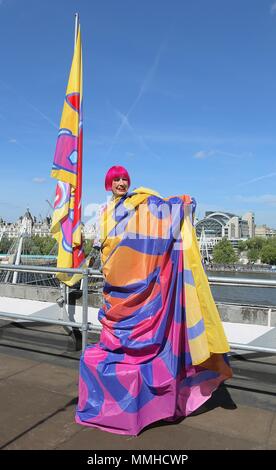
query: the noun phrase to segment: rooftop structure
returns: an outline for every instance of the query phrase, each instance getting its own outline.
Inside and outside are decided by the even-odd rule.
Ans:
[[[226,238],[230,240],[237,239],[247,239],[255,236],[255,222],[253,213],[249,212],[241,216],[236,215],[232,213],[216,211],[218,212],[207,211],[204,218],[196,223],[196,229],[197,237],[200,238],[203,228],[206,238],[209,238],[219,240],[223,238]]]

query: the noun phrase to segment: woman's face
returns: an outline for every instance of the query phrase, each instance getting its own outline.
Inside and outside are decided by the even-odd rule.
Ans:
[[[112,191],[115,197],[118,196],[122,196],[126,194],[128,190],[129,187],[128,180],[126,177],[116,177],[118,178],[114,178],[112,182]]]

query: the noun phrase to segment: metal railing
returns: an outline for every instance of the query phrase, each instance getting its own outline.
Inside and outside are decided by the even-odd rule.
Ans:
[[[276,280],[264,279],[239,278],[231,277],[208,276],[208,278],[210,285],[229,285],[233,286],[254,287],[276,287]]]
[[[208,276],[208,278],[210,285],[223,286],[236,286],[251,287],[255,287],[276,288],[276,280],[266,279],[260,279],[242,278],[230,277]],[[247,345],[236,343],[231,342],[229,343],[231,350],[239,350],[259,352],[276,354],[276,348],[269,348],[250,345]],[[267,307],[271,315],[271,308]]]
[[[82,333],[82,350],[83,352],[87,344],[87,335],[91,325],[88,321],[88,277],[90,274],[99,276],[100,275],[99,271],[90,268],[82,269],[78,269],[50,267],[40,267],[28,265],[12,265],[8,264],[4,265],[0,265],[0,270],[18,272],[22,271],[25,272],[52,274],[62,273],[69,274],[80,274],[83,276],[82,281],[82,290],[83,294],[82,299],[82,323],[76,322],[50,319],[32,316],[30,318],[26,315],[22,314],[8,313],[0,312],[0,317],[19,319],[24,319],[30,321],[39,321],[39,322],[75,328],[79,328]],[[100,332],[100,327],[93,326],[93,329],[98,329]]]
[[[26,272],[50,274],[62,273],[69,274],[82,274],[83,278],[82,283],[82,319],[81,323],[68,321],[48,319],[47,318],[32,316],[29,319],[27,315],[20,314],[0,312],[0,317],[4,317],[18,319],[28,319],[28,321],[36,321],[45,323],[71,327],[80,329],[82,333],[82,352],[86,348],[88,331],[92,330],[100,332],[102,327],[88,323],[88,277],[104,278],[101,272],[90,268],[82,269],[75,269],[51,267],[40,267],[28,265],[13,265],[9,264],[3,265],[0,264],[0,271],[12,271],[16,272],[21,271]],[[208,278],[210,285],[246,286],[253,287],[276,287],[276,280],[271,280],[243,278],[225,277],[209,276]],[[276,348],[269,348],[246,345],[235,343],[229,343],[231,348],[232,349],[236,349],[268,353],[276,354]]]

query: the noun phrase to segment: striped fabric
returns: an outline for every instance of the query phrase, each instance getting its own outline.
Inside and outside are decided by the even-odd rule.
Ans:
[[[88,347],[80,359],[79,401],[75,420],[81,424],[120,434],[136,435],[146,426],[161,419],[172,420],[189,415],[208,399],[221,382],[232,375],[227,360],[228,345],[223,329],[202,265],[193,226],[195,203],[188,195],[163,199],[155,192],[145,188],[140,188],[110,203],[102,217],[102,249],[103,271],[105,276],[104,303],[98,314],[103,327],[99,343]]]
[[[80,26],[78,28],[77,40],[75,45],[73,59],[62,114],[51,176],[57,179],[56,193],[51,231],[58,244],[57,268],[85,268],[86,266],[83,244],[81,215],[82,207],[81,201],[82,195],[82,156],[83,128],[82,105],[82,52]],[[79,274],[68,274],[58,273],[57,278],[69,286],[72,286],[83,277]]]

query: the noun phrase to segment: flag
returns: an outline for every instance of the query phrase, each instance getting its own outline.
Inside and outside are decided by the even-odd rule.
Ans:
[[[64,104],[51,174],[52,177],[57,179],[56,193],[51,231],[53,237],[58,241],[58,250],[57,267],[64,268],[86,268],[83,244],[81,214],[82,170],[82,151],[83,131],[82,108],[82,56],[80,27],[78,27],[77,39],[75,45],[74,52]],[[58,273],[57,278],[69,286],[75,285],[83,276],[78,274],[70,275]]]

